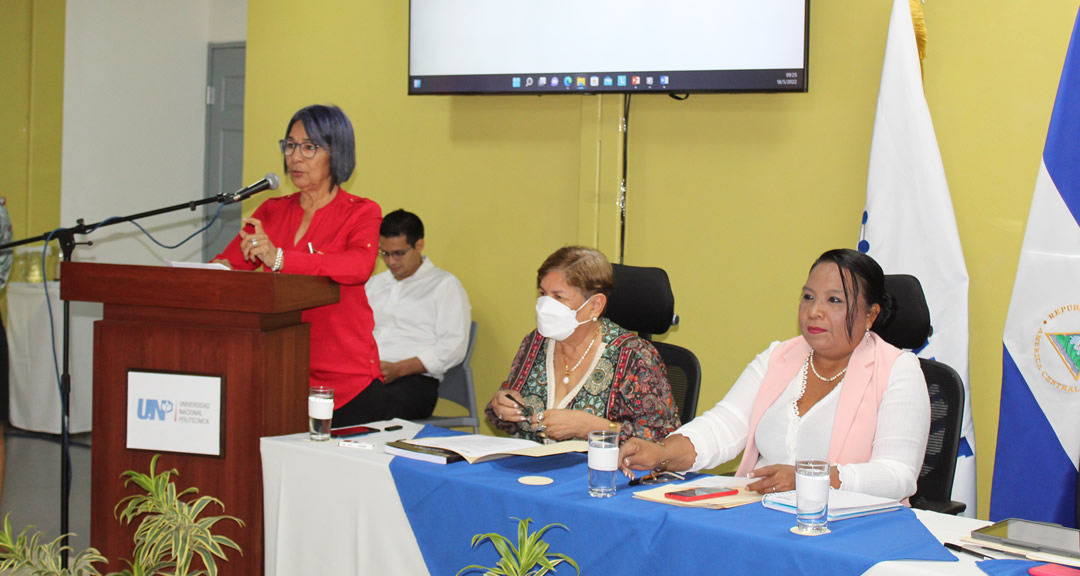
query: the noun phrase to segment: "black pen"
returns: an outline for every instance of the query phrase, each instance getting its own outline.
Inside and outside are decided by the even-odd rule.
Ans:
[[[531,410],[512,396],[507,393],[506,397],[519,406],[522,410],[522,415],[527,417],[531,416],[530,415]]]
[[[944,546],[949,549],[954,551],[966,553],[981,559],[994,559],[994,557],[990,556],[951,542],[943,542]]]

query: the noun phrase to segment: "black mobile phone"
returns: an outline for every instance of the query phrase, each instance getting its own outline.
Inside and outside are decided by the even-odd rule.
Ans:
[[[331,437],[340,437],[353,436],[379,432],[381,431],[377,428],[360,425],[351,426],[333,429],[331,431]]]

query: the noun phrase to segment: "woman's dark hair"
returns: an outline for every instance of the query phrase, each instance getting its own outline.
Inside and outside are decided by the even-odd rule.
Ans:
[[[309,139],[330,154],[331,189],[350,178],[356,165],[354,132],[351,122],[342,110],[336,106],[312,105],[297,111],[287,124],[285,136],[286,140],[294,124],[298,121],[302,122]],[[287,163],[283,157],[284,172],[288,172]]]
[[[400,236],[404,236],[408,245],[414,247],[417,241],[424,238],[424,227],[422,222],[419,217],[402,209],[398,209],[385,215],[380,226],[379,235],[385,238],[394,238]]]
[[[879,264],[868,255],[849,249],[834,249],[823,253],[812,265],[811,270],[820,264],[827,263],[834,263],[839,271],[847,305],[846,326],[849,338],[853,335],[855,316],[860,298],[865,302],[868,308],[874,304],[880,305],[880,311],[871,329],[875,331],[888,325],[892,318],[895,306],[892,296],[885,291],[884,273]],[[849,285],[847,271],[856,281]]]

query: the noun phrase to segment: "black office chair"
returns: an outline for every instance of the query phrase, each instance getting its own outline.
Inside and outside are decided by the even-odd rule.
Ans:
[[[641,267],[613,264],[615,286],[605,313],[608,318],[625,329],[636,332],[643,338],[651,341],[653,335],[665,333],[672,325],[678,325],[679,318],[674,312],[674,298],[667,273],[659,268]],[[672,344],[652,341],[666,367],[668,380],[682,422],[687,422],[695,417],[701,380],[701,368],[697,357],[688,349]]]
[[[963,381],[953,368],[938,361],[920,358],[921,367],[927,384],[931,406],[931,425],[926,451],[915,494],[910,499],[911,507],[956,515],[967,509],[964,503],[952,501],[951,497],[962,426],[964,401]],[[888,325],[875,331],[886,341],[899,348],[916,349],[924,345],[932,332],[929,311],[921,285],[916,277],[908,275],[885,275],[886,290],[893,296],[896,303],[895,315]]]
[[[419,422],[446,428],[465,427],[472,427],[474,434],[478,433],[479,419],[472,370],[470,365],[474,347],[477,328],[477,324],[474,320],[471,325],[466,355],[463,362],[449,369],[445,374],[438,388],[439,397],[461,405],[468,409],[469,415],[462,417],[444,417],[435,415]]]

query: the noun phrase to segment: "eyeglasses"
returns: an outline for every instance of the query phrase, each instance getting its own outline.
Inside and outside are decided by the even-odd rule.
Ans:
[[[379,254],[385,259],[399,259],[405,256],[409,252],[415,248],[412,247],[407,248],[409,249],[392,251],[379,250]]]
[[[649,474],[630,480],[629,485],[634,486],[643,484],[646,485],[660,484],[676,480],[685,480],[685,476],[677,472],[662,470],[658,468],[651,471]]]
[[[298,147],[302,156],[309,159],[314,158],[320,146],[312,142],[307,141],[298,143],[292,140],[280,140],[279,144],[281,151],[284,156],[291,156]]]

